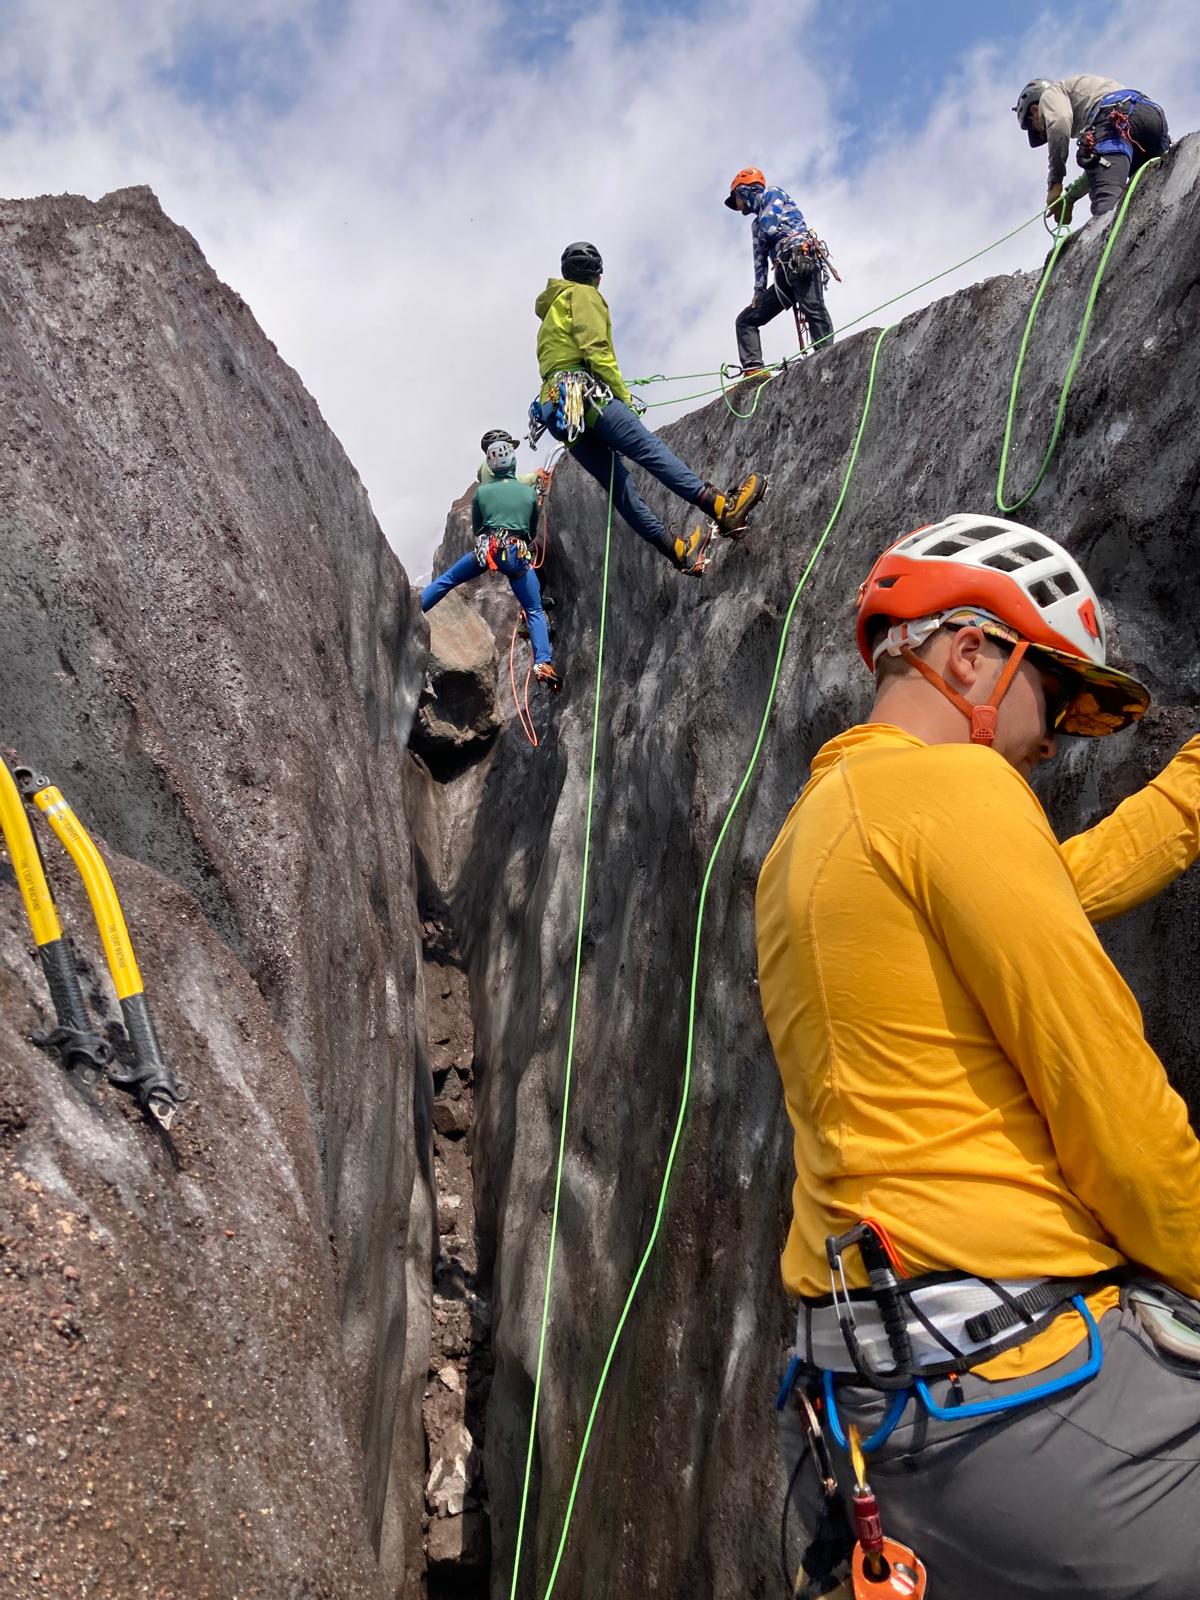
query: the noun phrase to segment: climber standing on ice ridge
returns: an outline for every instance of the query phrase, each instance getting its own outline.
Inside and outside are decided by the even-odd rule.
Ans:
[[[788,1471],[829,1445],[834,1483],[826,1495],[807,1467],[795,1479],[813,1581],[848,1557],[862,1454],[851,1471],[855,1429],[865,1443],[884,1533],[900,1566],[926,1563],[930,1594],[985,1600],[1169,1600],[1197,1592],[1196,1539],[1200,1499],[1200,1142],[1145,1035],[1137,1004],[1092,928],[1147,900],[1190,866],[1200,851],[1200,737],[1193,737],[1156,777],[1095,826],[1059,844],[1028,780],[1063,735],[1110,737],[1144,714],[1147,690],[1107,662],[1103,613],[1085,573],[1063,548],[1034,529],[988,516],[956,515],[904,537],[881,556],[859,591],[857,645],[876,682],[871,716],[825,744],[761,871],[756,905],[760,995],[794,1133],[793,1219],[782,1263],[785,1285],[800,1301],[795,1359],[779,1401]]]
[[[582,241],[567,246],[561,258],[562,277],[550,279],[534,304],[540,323],[536,353],[543,384],[530,409],[531,440],[548,429],[607,493],[611,486],[613,507],[636,532],[685,575],[700,577],[708,564],[709,526],[701,525],[684,534],[672,536],[633,487],[623,457],[629,457],[685,502],[702,510],[722,534],[736,538],[745,530],[751,510],[761,499],[768,483],[764,475],[752,471],[738,485],[723,493],[702,479],[641,423],[615,357],[610,312],[598,288],[604,265],[596,246]]]
[[[830,339],[834,329],[824,301],[824,285],[828,281],[827,252],[823,243],[808,226],[796,202],[781,188],[767,185],[762,170],[747,167],[735,174],[724,202],[728,208],[753,218],[751,226],[754,270],[754,291],[751,303],[738,316],[735,324],[739,362],[745,374],[763,370],[762,348],[759,330],[787,309],[794,309],[805,319],[812,344]],[[768,265],[774,268],[774,282],[768,285]]]
[[[1163,109],[1140,91],[1124,88],[1114,79],[1086,74],[1058,80],[1032,79],[1022,90],[1013,109],[1033,148],[1049,146],[1047,210],[1064,224],[1070,221],[1074,204],[1087,190],[1093,217],[1115,209],[1130,178],[1150,159],[1167,153],[1171,143]],[[1084,173],[1062,193],[1071,138],[1078,139],[1076,161]]]
[[[537,491],[533,484],[517,481],[515,446],[510,436],[503,435],[486,442],[485,464],[489,478],[478,485],[472,500],[473,548],[427,586],[421,595],[421,612],[428,612],[455,587],[478,579],[486,571],[503,572],[525,614],[534,655],[534,675],[554,693],[562,686],[554,668],[548,630],[537,574],[532,565],[532,550],[537,534],[539,507]]]

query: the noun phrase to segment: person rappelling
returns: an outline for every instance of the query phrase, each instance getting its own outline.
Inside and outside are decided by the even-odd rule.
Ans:
[[[623,458],[628,457],[689,505],[699,508],[720,533],[735,539],[745,531],[750,514],[768,487],[765,475],[751,471],[735,487],[723,492],[698,476],[641,422],[615,356],[610,311],[599,290],[604,261],[594,245],[580,241],[567,246],[561,257],[561,278],[550,278],[534,304],[540,322],[536,351],[543,386],[530,408],[532,440],[546,430],[568,447],[576,461],[612,496],[612,505],[629,526],[686,576],[701,577],[708,564],[712,527],[703,523],[680,535],[672,535],[635,490]]]
[[[1055,81],[1037,79],[1025,84],[1013,109],[1033,148],[1048,147],[1047,213],[1065,225],[1071,220],[1074,203],[1087,191],[1093,217],[1115,209],[1131,177],[1150,159],[1164,155],[1171,146],[1164,110],[1140,91],[1120,87],[1118,80],[1086,74]],[[1071,138],[1077,139],[1076,162],[1084,171],[1063,193]]]
[[[739,365],[746,375],[764,370],[760,329],[789,308],[805,323],[810,347],[830,340],[834,329],[825,304],[824,289],[831,268],[826,245],[808,225],[795,200],[781,187],[767,185],[762,170],[746,167],[734,175],[724,205],[751,218],[754,276],[753,301],[738,315],[735,324]],[[768,266],[774,269],[773,282],[768,285]]]
[[[785,1456],[811,1542],[799,1594],[816,1595],[853,1554],[854,1571],[875,1565],[853,1594],[922,1594],[985,1600],[1075,1596],[1156,1600],[1197,1592],[1195,1532],[1200,1506],[1200,1143],[1145,1034],[1139,1008],[1092,926],[1143,903],[1192,865],[1200,851],[1200,736],[1109,817],[1060,845],[1028,780],[1064,736],[1111,737],[1144,715],[1147,689],[1107,661],[1105,624],[1096,592],[1067,550],[1034,529],[988,516],[956,515],[902,538],[878,559],[858,595],[857,646],[876,683],[869,719],[826,742],[760,873],[756,911],[761,999],[794,1134],[793,1215],[781,1271],[800,1308],[794,1361],[779,1401]],[[801,1460],[829,1461],[823,1488]],[[880,1500],[865,1490],[868,1458]]]
[[[471,509],[473,548],[427,586],[421,596],[421,612],[428,612],[456,587],[476,580],[489,570],[505,575],[525,615],[534,656],[534,677],[554,693],[562,687],[555,670],[539,580],[532,564],[539,519],[538,474],[532,474],[534,483],[517,480],[515,441],[498,430],[485,445],[485,463],[488,476],[474,491]]]

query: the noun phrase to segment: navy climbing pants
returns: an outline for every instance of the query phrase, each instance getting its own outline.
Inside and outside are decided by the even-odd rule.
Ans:
[[[999,1416],[953,1421],[935,1420],[911,1401],[893,1435],[867,1460],[885,1532],[912,1547],[927,1566],[929,1595],[957,1600],[1170,1600],[1197,1593],[1197,1529],[1200,1524],[1200,1365],[1161,1352],[1144,1331],[1134,1310],[1124,1305],[1105,1314],[1099,1324],[1104,1356],[1099,1375],[1079,1387]],[[815,1529],[821,1500],[815,1473],[803,1456],[806,1446],[798,1413],[791,1402],[780,1417],[784,1464],[789,1474],[799,1465],[795,1499],[807,1534]],[[1022,1378],[992,1382],[967,1372],[960,1380],[964,1403],[1016,1394],[1079,1367],[1085,1356],[1082,1346],[1048,1369]],[[888,1400],[869,1388],[838,1385],[837,1394],[843,1427],[855,1423],[866,1438],[883,1418]],[[852,1478],[848,1457],[830,1440],[834,1467],[847,1502]],[[930,1391],[941,1406],[955,1405],[948,1380],[934,1380]]]
[[[776,268],[775,281],[738,315],[735,325],[739,364],[744,368],[760,367],[763,361],[760,329],[782,313],[795,307],[806,319],[811,340],[815,343],[832,335],[833,326],[825,303],[821,270],[813,265],[786,273]]]
[[[496,558],[498,569],[505,574],[527,620],[535,663],[550,663],[552,658],[547,622],[542,603],[539,579],[530,564],[519,557],[511,545],[499,550]],[[468,552],[428,585],[421,594],[421,612],[427,612],[456,587],[482,577],[487,569],[481,568],[473,552]]]
[[[634,487],[623,457],[636,462],[678,497],[694,505],[705,487],[704,481],[668,449],[657,436],[645,427],[629,406],[614,398],[599,413],[589,412],[586,430],[570,448],[573,458],[608,492],[611,472],[614,508],[632,529],[662,553],[672,559],[672,542],[663,523],[656,517]],[[542,416],[550,432],[562,442],[564,436],[554,427],[555,405],[553,401],[543,403]]]
[[[1110,148],[1090,157],[1082,147],[1076,157],[1086,174],[1092,216],[1102,215],[1116,208],[1130,179],[1148,160],[1165,154],[1170,148],[1171,142],[1164,112],[1161,107],[1150,101],[1141,101],[1130,109],[1130,143],[1123,149]],[[1112,137],[1112,129],[1102,115],[1095,124],[1096,141],[1100,146],[1125,143]]]

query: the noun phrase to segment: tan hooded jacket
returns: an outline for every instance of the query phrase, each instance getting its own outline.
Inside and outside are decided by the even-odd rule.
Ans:
[[[1045,137],[1049,149],[1048,190],[1063,182],[1066,171],[1071,139],[1080,136],[1087,125],[1096,102],[1104,95],[1123,87],[1117,80],[1094,75],[1084,74],[1053,82],[1042,93],[1039,104]]]

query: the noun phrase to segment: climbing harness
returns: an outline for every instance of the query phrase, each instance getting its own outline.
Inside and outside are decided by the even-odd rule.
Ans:
[[[499,572],[506,553],[511,551],[522,562],[533,565],[533,552],[528,542],[517,531],[509,530],[485,529],[474,540],[475,557],[481,569],[493,572]]]
[[[737,813],[751,785],[764,746],[780,680],[792,622],[804,590],[844,506],[870,415],[880,351],[890,327],[878,334],[871,355],[862,410],[840,490],[829,517],[799,577],[784,616],[767,697],[748,763],[725,815],[705,867],[697,909],[690,979],[685,1052],[680,1099],[655,1207],[651,1229],[609,1343],[581,1439],[554,1558],[543,1593],[543,1600],[550,1600],[565,1553],[587,1452],[615,1357],[644,1276],[658,1244],[690,1105],[696,1033],[704,918],[716,865]],[[565,1155],[570,1062],[573,1058],[590,832],[591,799],[596,755],[600,680],[598,664],[596,698],[593,716],[592,771],[589,777],[589,815],[580,903],[581,909],[568,1048],[568,1075],[561,1115],[550,1257],[547,1265],[533,1409],[510,1596],[515,1600],[530,1483],[551,1288],[559,1193]],[[606,601],[609,544],[606,532],[604,596]],[[612,516],[610,484],[609,531]]]
[[[1011,386],[995,495],[996,506],[1006,516],[1026,505],[1036,492],[1047,474],[1061,435],[1068,398],[1081,358],[1099,291],[1114,246],[1122,228],[1132,197],[1143,175],[1161,159],[1156,157],[1144,164],[1132,178],[1116,214],[1089,289],[1080,329],[1061,388],[1050,440],[1038,471],[1029,489],[1020,497],[1010,502],[1005,500],[1005,485],[1019,385],[1034,324],[1055,265],[1069,235],[1065,227],[1056,229],[1054,246],[1047,261],[1025,325]]]
[[[801,1302],[795,1348],[775,1404],[781,1412],[798,1393],[808,1450],[818,1464],[826,1506],[801,1572],[815,1582],[833,1570],[837,1543],[828,1524],[838,1491],[817,1409],[832,1440],[853,1458],[855,1483],[851,1501],[856,1541],[850,1566],[855,1596],[924,1593],[925,1571],[910,1549],[883,1537],[876,1504],[867,1483],[863,1458],[885,1444],[912,1402],[936,1420],[956,1422],[997,1416],[1038,1404],[1089,1382],[1101,1369],[1103,1354],[1098,1328],[1083,1296],[1127,1279],[1127,1268],[1066,1280],[1038,1279],[1006,1283],[951,1271],[908,1276],[883,1226],[869,1217],[826,1242],[831,1294]],[[1040,1334],[1068,1308],[1078,1312],[1089,1338],[1086,1358],[1071,1371],[1024,1390],[966,1403],[962,1396],[961,1375]],[[842,1423],[836,1398],[838,1381],[862,1384],[889,1398],[882,1421],[865,1441]],[[866,1289],[849,1290],[843,1260],[850,1249],[857,1250],[869,1281]],[[948,1406],[936,1401],[928,1384],[939,1377],[949,1379],[955,1401]],[[802,1588],[798,1579],[796,1593],[821,1594],[821,1588]],[[847,1543],[841,1544],[841,1560],[851,1555]]]
[[[1108,166],[1107,154],[1121,154],[1132,161],[1134,148],[1145,154],[1143,147],[1132,138],[1131,113],[1137,105],[1148,104],[1161,113],[1162,107],[1137,90],[1117,90],[1104,95],[1094,106],[1088,123],[1077,141],[1077,162],[1084,170],[1099,165]]]
[[[781,244],[777,252],[776,261],[777,273],[781,271],[785,279],[790,279],[810,270],[819,271],[823,287],[827,287],[831,279],[842,283],[841,277],[831,260],[828,245],[811,228],[801,233],[792,235]]]
[[[778,248],[775,260],[775,284],[778,294],[792,308],[801,356],[810,353],[813,347],[807,318],[799,306],[801,280],[814,272],[819,274],[822,289],[827,288],[832,278],[841,283],[841,278],[830,258],[828,245],[810,228],[803,232],[790,235]]]
[[[844,1234],[826,1239],[831,1294],[803,1301],[799,1312],[795,1353],[800,1369],[819,1373],[828,1387],[831,1430],[841,1444],[831,1392],[835,1378],[857,1379],[882,1393],[905,1394],[916,1385],[968,1371],[1043,1332],[1064,1310],[1084,1303],[1080,1297],[1124,1281],[1126,1272],[1114,1269],[1072,1279],[992,1280],[949,1270],[909,1278],[881,1224],[865,1218]],[[868,1288],[849,1290],[845,1274],[844,1255],[855,1248],[868,1276]],[[1086,1380],[1077,1371],[1066,1388]],[[955,1415],[971,1414],[960,1406]]]
[[[33,1042],[56,1051],[69,1071],[82,1070],[88,1082],[102,1069],[112,1084],[133,1095],[144,1112],[168,1131],[188,1091],[165,1063],[148,1006],[128,929],[113,881],[98,848],[60,791],[46,778],[23,766],[10,771],[0,760],[0,821],[55,1007],[57,1027]],[[131,1048],[132,1065],[117,1064],[112,1048],[91,1026],[72,952],[64,936],[37,842],[24,806],[32,807],[45,818],[80,874],[93,911]]]
[[[586,370],[574,369],[555,371],[547,381],[551,387],[545,403],[540,394],[534,397],[529,409],[530,426],[529,441],[534,448],[549,425],[544,417],[544,404],[554,402],[554,432],[567,445],[573,444],[584,431],[588,409],[600,411],[614,398],[609,386]]]

